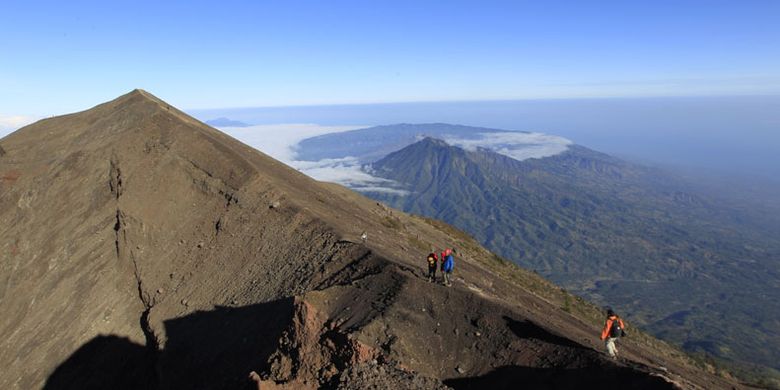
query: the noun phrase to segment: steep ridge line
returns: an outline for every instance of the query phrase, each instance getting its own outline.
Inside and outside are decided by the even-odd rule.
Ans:
[[[111,193],[115,196],[116,206],[116,220],[114,225],[116,254],[117,258],[120,262],[125,261],[122,257],[127,257],[132,262],[133,272],[137,287],[138,297],[142,304],[144,309],[139,318],[139,325],[146,342],[146,348],[149,352],[150,366],[157,367],[157,360],[161,350],[159,342],[154,330],[149,322],[149,316],[151,311],[154,306],[154,302],[144,290],[143,283],[135,255],[127,240],[125,216],[121,210],[119,205],[122,194],[123,187],[121,172],[118,161],[114,155],[110,162],[110,171],[109,186]],[[152,375],[150,383],[155,384],[159,382],[158,375]],[[128,251],[130,255],[125,255]]]

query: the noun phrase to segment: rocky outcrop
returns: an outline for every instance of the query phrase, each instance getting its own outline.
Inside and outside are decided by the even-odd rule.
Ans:
[[[284,332],[279,342],[279,348],[270,358],[270,380],[276,383],[293,384],[298,388],[318,388],[332,384],[347,368],[363,363],[372,362],[376,365],[379,351],[354,339],[352,334],[342,332],[335,324],[313,306],[304,300],[297,300],[292,324],[290,328]]]

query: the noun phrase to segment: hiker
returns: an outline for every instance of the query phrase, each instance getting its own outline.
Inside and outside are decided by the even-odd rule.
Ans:
[[[601,334],[601,340],[605,340],[605,345],[608,353],[613,359],[617,360],[618,356],[618,351],[616,347],[616,342],[619,337],[625,336],[625,331],[624,333],[625,326],[622,320],[616,315],[612,309],[608,309],[606,322]]]
[[[451,275],[453,271],[454,267],[454,258],[452,254],[455,251],[452,249],[446,249],[443,253],[442,261],[443,283],[446,286],[451,286]]]
[[[428,266],[428,274],[429,282],[435,282],[436,278],[436,267],[438,259],[437,255],[436,255],[435,251],[429,254],[427,258]]]

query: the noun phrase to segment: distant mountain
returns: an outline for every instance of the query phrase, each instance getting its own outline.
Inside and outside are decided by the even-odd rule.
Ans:
[[[248,127],[252,125],[243,122],[232,120],[228,118],[224,117],[219,117],[219,118],[208,120],[205,123],[213,127]]]
[[[394,181],[410,194],[405,196],[385,192],[367,194],[405,211],[441,219],[463,229],[489,248],[519,264],[535,270],[576,293],[623,310],[655,334],[684,346],[688,351],[704,351],[732,361],[757,363],[780,369],[780,241],[779,231],[755,222],[746,211],[729,208],[713,200],[685,191],[686,183],[662,171],[643,167],[576,145],[555,156],[521,161],[481,148],[470,152],[429,137],[372,163],[370,174]]]
[[[372,162],[426,137],[433,137],[447,140],[451,143],[467,146],[486,145],[496,149],[500,148],[508,152],[516,151],[517,147],[527,151],[535,149],[544,155],[548,152],[553,154],[572,142],[563,138],[535,133],[513,131],[440,123],[429,124],[394,124],[323,135],[306,139],[297,145],[298,159],[312,161],[341,158],[348,156],[355,157],[362,163]]]

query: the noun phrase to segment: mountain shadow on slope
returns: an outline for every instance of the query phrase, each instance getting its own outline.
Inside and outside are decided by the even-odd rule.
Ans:
[[[509,329],[519,338],[533,338],[548,343],[578,349],[588,350],[581,345],[575,342],[570,339],[551,333],[536,325],[529,321],[518,321],[505,315],[504,318]]]
[[[156,387],[156,380],[154,362],[156,352],[148,349],[143,345],[134,342],[127,338],[111,335],[95,337],[77,350],[50,375],[43,388],[52,390],[67,389],[83,389],[87,390],[110,389],[131,389],[152,388]]]
[[[524,388],[561,390],[565,389],[606,388],[604,387],[639,389],[674,389],[678,388],[659,377],[639,375],[633,370],[627,367],[611,366],[600,369],[586,368],[545,368],[514,366],[504,366],[497,369],[483,376],[445,380],[445,384],[456,390],[497,389],[495,390]]]
[[[535,339],[548,343],[568,347],[561,353],[577,354],[581,364],[587,366],[560,366],[552,362],[536,367],[513,365],[499,367],[483,375],[472,377],[447,379],[444,383],[456,390],[487,389],[515,389],[521,386],[525,388],[568,389],[597,388],[607,386],[649,389],[671,389],[676,387],[658,376],[643,375],[630,367],[608,364],[595,364],[594,352],[571,340],[552,333],[528,321],[520,321],[504,316],[507,325],[514,335],[521,339]]]
[[[293,298],[286,298],[276,301],[243,307],[219,307],[211,311],[202,311],[164,322],[169,338],[165,348],[159,351],[124,338],[111,335],[95,337],[76,351],[49,376],[44,388],[52,390],[77,389],[226,389],[255,388],[245,377],[251,370],[269,372],[269,358],[277,348],[280,336],[291,323],[293,316]],[[443,382],[454,389],[503,388],[516,388],[517,384],[538,388],[568,389],[581,388],[582,384],[602,385],[609,384],[630,384],[632,388],[663,389],[674,388],[668,381],[647,374],[646,370],[639,370],[606,362],[594,351],[568,339],[554,334],[528,321],[521,321],[505,316],[506,325],[518,339],[535,339],[547,344],[565,347],[558,352],[568,356],[563,359],[574,362],[575,366],[558,367],[561,356],[549,359],[548,367],[503,366],[479,377],[449,379]],[[340,383],[335,379],[325,388],[337,388]]]
[[[281,333],[289,325],[293,311],[293,298],[284,298],[276,301],[242,307],[218,307],[214,310],[197,312],[183,317],[165,321],[166,333],[169,339],[164,349],[159,351],[124,338],[111,335],[96,337],[86,343],[55,369],[46,382],[44,389],[137,389],[141,388],[184,389],[230,389],[249,388],[246,377],[249,372],[263,370],[268,358],[276,348]]]

